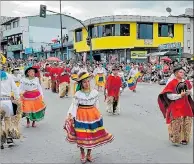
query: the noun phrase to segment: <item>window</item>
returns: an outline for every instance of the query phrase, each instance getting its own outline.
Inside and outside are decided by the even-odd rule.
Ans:
[[[130,25],[128,24],[120,24],[120,36],[130,36]]]
[[[190,50],[190,40],[187,40],[187,46]]]
[[[114,36],[114,25],[112,24],[108,24],[110,25],[105,25],[104,28],[104,36]]]
[[[97,26],[98,35],[96,36],[101,37],[103,36],[103,26]]]
[[[187,24],[187,31],[190,32],[191,26],[191,24]]]
[[[153,39],[153,24],[139,23],[137,25],[137,33],[138,39]]]
[[[158,27],[158,36],[161,37],[173,37],[174,35],[174,24],[159,24]]]
[[[75,42],[79,42],[82,41],[82,29],[79,29],[75,31]]]
[[[13,28],[17,28],[19,24],[18,21],[14,21],[16,22],[13,22]]]
[[[115,24],[115,36],[120,36],[120,32],[121,34],[120,29],[120,24]]]
[[[6,25],[6,30],[10,30],[11,28],[11,23]]]
[[[98,35],[98,31],[97,26],[91,25],[93,26],[89,26],[88,28],[89,34],[90,37],[91,35],[91,38],[96,38]]]

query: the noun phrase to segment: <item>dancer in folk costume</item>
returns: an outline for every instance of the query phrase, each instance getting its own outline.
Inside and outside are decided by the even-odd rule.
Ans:
[[[138,69],[138,65],[134,65],[134,66],[130,71],[128,77],[128,85],[129,89],[133,91],[134,92],[136,92],[136,90],[138,79],[141,75],[141,74]]]
[[[175,78],[168,83],[168,84],[159,95],[158,98],[158,102],[161,112],[162,112],[168,126],[169,134],[169,140],[173,143],[177,145],[178,144],[188,144],[190,140],[192,129],[192,124],[194,108],[194,103],[190,95],[191,93],[192,86],[190,82],[190,81],[182,79],[184,78],[184,74],[185,72],[182,66],[176,66],[174,69]]]
[[[96,69],[94,71],[94,75],[97,88],[98,86],[98,91],[104,87],[105,86],[105,82],[106,72],[105,68],[102,67],[102,64],[98,64]]]
[[[32,123],[32,127],[36,127],[35,122],[38,121],[42,120],[44,118],[46,106],[44,102],[43,101],[43,94],[41,86],[37,77],[35,77],[35,73],[39,72],[38,71],[37,69],[30,67],[25,71],[25,79],[24,77],[21,81],[20,89],[22,106],[21,107],[23,112],[27,119],[27,126],[29,129],[30,123],[30,121],[34,121]]]
[[[46,89],[50,89],[51,85],[51,80],[50,75],[51,67],[47,62],[44,69],[44,70],[42,79],[44,88]]]
[[[73,91],[72,90],[72,94],[73,96],[76,92],[77,85],[78,73],[80,68],[78,64],[74,64],[76,65],[72,68],[71,73],[71,85],[70,89],[71,87]]]
[[[79,63],[79,70],[78,75],[83,72],[87,72],[88,74],[88,71],[87,66],[81,63]]]
[[[84,72],[79,75],[77,92],[76,93],[73,99],[73,102],[68,112],[68,117],[65,123],[64,127],[67,132],[67,138],[65,139],[71,143],[76,143],[79,148],[80,148],[81,154],[81,162],[84,163],[87,161],[91,162],[93,161],[91,155],[92,149],[101,146],[110,142],[113,141],[114,137],[109,133],[106,131],[103,125],[103,120],[102,116],[99,111],[99,98],[98,91],[96,90],[91,89],[90,84],[90,77],[89,73]],[[83,149],[87,149],[87,154],[85,157],[85,150]]]
[[[119,68],[117,66],[113,66],[112,70],[112,74],[108,76],[105,87],[105,98],[107,105],[107,111],[108,113],[119,114],[120,112],[120,89],[122,85],[122,81],[119,75],[118,74]]]
[[[127,86],[127,85],[124,75],[123,66],[121,65],[119,66],[119,70],[118,74],[120,77],[122,81],[122,86],[120,90],[121,90],[121,94]]]
[[[39,80],[40,84],[41,84],[41,67],[40,62],[39,64],[37,60],[35,60],[35,64],[31,67],[34,68],[38,71],[35,73],[35,78],[36,76]]]
[[[63,71],[59,77],[59,97],[62,98],[65,96],[68,97],[70,90],[70,76],[66,69],[64,70]]]
[[[0,82],[1,86],[0,95],[0,123],[1,143],[1,149],[4,149],[4,143],[11,144],[13,144],[13,139],[19,139],[21,134],[20,133],[20,129],[19,127],[20,121],[22,114],[19,101],[19,91],[11,75],[2,70],[2,66],[0,63],[0,79],[1,77]],[[11,92],[15,93],[14,94],[14,98],[10,96]]]
[[[50,72],[51,80],[51,88],[52,92],[56,93],[57,91],[57,87],[58,73],[59,69],[58,71],[58,63],[57,65],[56,61],[51,69],[51,74]]]
[[[17,87],[21,86],[20,85],[20,81],[22,77],[20,73],[20,69],[18,68],[14,68],[11,70],[13,79],[16,84]]]

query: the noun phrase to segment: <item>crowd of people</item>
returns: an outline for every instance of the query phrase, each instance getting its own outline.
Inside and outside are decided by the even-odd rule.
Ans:
[[[74,143],[79,147],[81,156],[80,159],[82,163],[93,161],[91,154],[93,148],[112,142],[115,137],[107,131],[103,125],[103,118],[99,111],[99,92],[104,92],[107,112],[115,115],[119,115],[121,110],[121,106],[120,102],[122,91],[127,88],[135,93],[138,82],[147,82],[152,83],[157,82],[162,85],[162,80],[166,80],[164,84],[166,85],[158,97],[158,104],[168,126],[169,132],[169,139],[176,144],[188,144],[190,139],[192,120],[194,108],[194,104],[192,98],[192,94],[193,64],[189,64],[185,62],[176,62],[162,61],[154,64],[148,63],[122,63],[118,64],[114,63],[110,63],[94,62],[93,64],[80,62],[75,62],[71,60],[67,62],[58,61],[18,60],[11,60],[7,59],[6,63],[1,63],[1,95],[0,99],[1,103],[0,109],[1,119],[1,149],[3,149],[5,143],[9,144],[13,144],[13,139],[20,139],[19,121],[22,117],[26,117],[26,127],[29,128],[32,120],[32,127],[34,128],[38,125],[35,123],[44,119],[46,107],[44,100],[44,94],[42,87],[54,93],[58,94],[59,98],[63,98],[71,96],[74,98],[68,111],[66,120],[64,125],[64,129],[67,133],[67,142]],[[95,89],[91,85],[92,78],[95,84]],[[85,148],[87,152],[85,155]]]

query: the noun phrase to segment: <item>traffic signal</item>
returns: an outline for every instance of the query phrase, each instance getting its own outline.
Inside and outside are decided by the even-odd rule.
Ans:
[[[89,37],[87,37],[86,41],[88,46],[92,45],[91,44],[91,38]]]
[[[47,9],[46,5],[40,5],[40,17],[46,18],[46,9]]]

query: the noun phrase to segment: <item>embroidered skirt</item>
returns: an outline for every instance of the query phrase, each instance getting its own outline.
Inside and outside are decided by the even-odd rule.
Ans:
[[[22,103],[22,104],[21,108],[25,116],[31,120],[32,121],[39,121],[43,119],[45,114],[46,105],[44,104],[42,96],[38,90],[34,90],[36,91],[28,91],[24,93],[21,99]]]
[[[104,145],[113,141],[114,139],[113,135],[107,132],[104,127],[103,124],[103,120],[101,115],[97,108],[92,106],[90,107],[82,107],[80,106],[77,111],[77,115],[73,122],[71,121],[66,121],[65,128],[65,129],[67,132],[67,141],[71,143],[76,143],[78,147],[86,148],[87,149],[91,149]]]
[[[179,144],[183,141],[186,141],[188,143],[190,141],[192,129],[192,117],[179,117],[181,118],[177,118],[172,121],[171,122],[168,126],[169,138],[169,140],[173,143]]]
[[[105,78],[104,74],[97,74],[95,78],[96,84],[96,85],[100,87],[104,87],[105,85]]]

